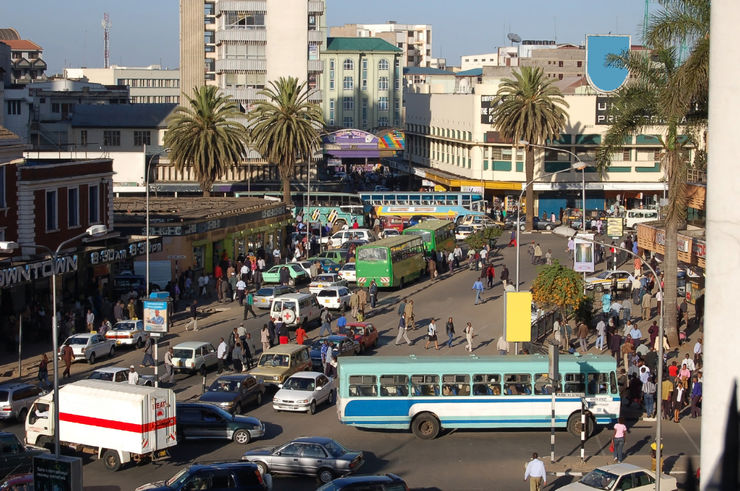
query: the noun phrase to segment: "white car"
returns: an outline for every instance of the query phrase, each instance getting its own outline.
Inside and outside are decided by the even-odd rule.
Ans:
[[[319,372],[304,371],[295,373],[279,386],[280,388],[273,398],[273,408],[277,411],[288,411],[307,412],[314,415],[317,406],[325,402],[331,405],[336,401],[336,388],[334,379]]]
[[[339,248],[347,241],[355,239],[367,240],[369,243],[377,239],[377,238],[372,230],[361,228],[356,229],[350,229],[338,231],[330,237],[328,243],[330,248]]]
[[[122,345],[134,346],[140,348],[144,346],[146,332],[144,330],[143,320],[124,320],[116,323],[105,335],[106,339],[113,340],[117,346]]]
[[[204,376],[207,374],[208,367],[216,366],[218,362],[216,349],[211,343],[198,341],[187,342],[181,343],[173,347],[173,354],[172,361],[175,373],[180,372],[188,372],[192,374],[199,373]]]
[[[348,262],[343,265],[338,274],[342,279],[348,282],[356,282],[356,262]]]
[[[627,490],[640,491],[655,490],[655,472],[630,464],[622,463],[598,467],[584,476],[578,481],[558,489],[565,490],[581,490],[585,491],[592,490],[610,491]],[[661,490],[677,490],[677,478],[662,473],[660,486]]]
[[[475,233],[474,227],[471,225],[459,225],[455,230],[455,236],[456,240],[461,241],[465,239],[471,235]]]
[[[96,359],[106,356],[112,358],[115,353],[115,342],[96,333],[81,333],[70,336],[66,339],[64,344],[69,344],[73,351],[73,361],[84,360],[91,364],[95,363]],[[62,356],[62,347],[59,352],[59,356]]]
[[[585,279],[587,289],[594,289],[604,291],[609,291],[614,277],[617,277],[617,290],[631,289],[631,280],[632,276],[629,272],[621,270],[606,270],[594,276],[588,277]]]
[[[253,303],[255,307],[263,309],[270,309],[273,299],[278,296],[290,293],[296,293],[295,288],[285,285],[269,285],[259,289],[254,295],[253,299]]]
[[[311,261],[292,261],[293,264],[298,264],[309,276],[310,278],[311,272],[310,274]]]
[[[117,383],[128,383],[128,379],[129,369],[125,367],[105,367],[93,370],[87,378],[91,380],[100,380],[109,381]],[[154,387],[154,376],[150,375],[145,375],[139,374],[138,385]]]
[[[382,230],[381,235],[384,238],[392,237],[396,236],[401,235],[400,231],[394,228],[387,228]]]
[[[346,287],[348,284],[347,280],[342,279],[338,274],[332,273],[325,273],[317,276],[309,285],[309,292],[313,294],[318,294],[318,292],[325,288],[336,286],[342,286]]]
[[[346,311],[348,309],[351,293],[346,286],[334,286],[332,287],[328,287],[323,289],[318,292],[316,297],[320,305],[329,309]]]

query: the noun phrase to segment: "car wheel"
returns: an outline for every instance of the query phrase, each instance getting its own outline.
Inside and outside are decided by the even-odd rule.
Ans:
[[[550,225],[546,225],[545,229],[548,231],[551,231],[552,230],[552,226]]]
[[[115,355],[115,346],[111,346],[109,353],[109,358],[113,358]]]
[[[234,442],[239,444],[244,445],[248,444],[251,440],[249,432],[243,429],[240,429],[234,432],[233,437]]]
[[[257,396],[256,397],[256,404],[257,406],[261,406],[262,404],[263,396],[262,392],[258,392]]]
[[[332,470],[328,468],[321,468],[318,472],[317,476],[319,481],[323,484],[326,484],[330,482],[334,479],[334,474]]]
[[[359,345],[359,348],[357,354],[363,354],[365,350],[365,347],[364,343],[361,342]]]
[[[105,468],[111,471],[117,471],[121,468],[121,463],[120,458],[117,451],[108,449],[104,452],[102,458]]]
[[[429,413],[422,413],[414,418],[412,422],[412,430],[415,436],[421,439],[432,440],[438,436],[440,428],[440,424],[436,417]]]
[[[334,404],[336,400],[336,393],[333,391],[331,391],[328,398],[328,405],[330,405],[330,406]]]
[[[25,422],[27,414],[28,414],[28,409],[26,408],[22,408],[19,412],[17,416],[17,418],[18,422],[23,423]]]
[[[291,286],[295,286],[296,284],[296,283],[295,279],[291,278],[290,280],[289,278],[288,285]]]
[[[95,362],[95,352],[91,353],[88,359],[88,363],[90,364],[94,364]]]
[[[526,226],[525,225],[521,225],[520,227],[520,231],[525,231]]]
[[[238,415],[241,414],[242,414],[242,408],[240,403],[237,403],[234,408],[234,414]]]
[[[205,364],[201,366],[199,370],[198,370],[201,376],[206,376],[207,372],[207,368],[206,368]]]
[[[268,468],[266,464],[262,462],[259,462],[256,464],[258,468],[261,475],[264,476],[268,473]]]
[[[314,415],[316,411],[316,404],[315,400],[311,402],[309,408],[309,413],[312,415]]]

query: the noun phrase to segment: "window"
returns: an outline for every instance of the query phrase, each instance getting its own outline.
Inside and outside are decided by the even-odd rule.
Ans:
[[[383,76],[378,78],[378,90],[383,90],[387,91],[389,87],[389,84],[388,77]]]
[[[88,187],[88,192],[89,224],[95,224],[100,222],[100,194],[99,185],[92,185]]]
[[[363,96],[362,101],[362,128],[367,127],[368,115],[368,98]]]
[[[353,117],[351,116],[344,116],[343,119],[343,125],[345,128],[349,128],[353,127]]]
[[[564,382],[563,391],[566,393],[585,393],[585,374],[581,373],[566,373],[564,377]]]
[[[442,380],[442,396],[470,396],[469,376],[467,375],[443,375]]]
[[[439,377],[436,375],[411,375],[412,395],[415,396],[439,396]]]
[[[547,373],[538,374],[534,384],[534,393],[538,395],[547,395],[552,394],[553,390],[552,383]]]
[[[345,76],[343,79],[343,89],[346,90],[352,90],[354,89],[354,85],[353,78],[352,76]]]
[[[382,116],[378,118],[378,126],[381,127],[388,127],[388,118],[384,116]]]
[[[578,68],[582,67],[583,62],[581,61],[577,61],[577,67],[580,67]]]
[[[19,100],[11,100],[7,101],[7,114],[10,115],[17,115],[21,114],[21,101]]]
[[[76,188],[68,188],[67,193],[67,208],[68,227],[71,228],[80,226],[79,213],[79,189],[75,187]]]
[[[355,375],[349,377],[349,393],[351,397],[376,397],[377,395],[376,376],[369,376]]]
[[[558,67],[563,67],[563,61],[561,60],[559,61],[558,62]]]
[[[335,61],[333,60],[329,60],[329,87],[330,91],[335,89]]]
[[[114,130],[105,130],[103,137],[104,142],[103,143],[104,146],[120,146],[120,131]]]
[[[501,395],[501,379],[499,374],[478,374],[473,376],[473,395]]]
[[[408,376],[404,375],[380,375],[380,393],[381,397],[391,397],[408,396]]]
[[[331,126],[334,125],[335,119],[335,101],[336,100],[332,99],[329,102],[329,120],[328,124]]]
[[[81,130],[80,133],[80,145],[82,146],[86,146],[88,143],[88,134],[87,130]]]
[[[368,74],[368,66],[367,59],[363,57],[362,62],[361,87],[362,90],[367,90],[368,86],[367,82]]]
[[[588,379],[587,390],[589,394],[607,394],[609,391],[608,373],[588,373]]]
[[[348,58],[349,59],[345,59],[343,63],[343,69],[346,71],[350,71],[354,69],[354,64],[353,60]]]
[[[389,70],[389,64],[387,60],[385,59],[381,59],[378,64],[378,70],[385,71]]]
[[[378,110],[381,111],[388,111],[388,97],[386,96],[380,96],[378,100]]]
[[[531,374],[506,374],[504,379],[505,379],[504,387],[506,395],[527,395],[531,394]]]
[[[350,111],[354,110],[354,98],[352,97],[343,97],[343,110],[346,111]]]
[[[137,146],[147,145],[151,145],[151,131],[134,131],[134,145]]]
[[[47,190],[46,193],[46,232],[58,230],[57,201],[57,190]]]

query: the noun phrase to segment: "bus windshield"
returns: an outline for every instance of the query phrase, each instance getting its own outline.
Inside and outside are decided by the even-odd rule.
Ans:
[[[368,247],[359,249],[357,256],[358,261],[376,261],[384,262],[388,260],[388,250],[385,248],[366,248]]]

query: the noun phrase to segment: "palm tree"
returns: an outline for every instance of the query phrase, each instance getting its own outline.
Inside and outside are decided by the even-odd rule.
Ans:
[[[254,109],[248,115],[250,135],[253,147],[269,162],[277,164],[282,182],[283,200],[286,205],[291,205],[290,182],[296,162],[300,160],[308,162],[320,145],[320,132],[324,126],[323,116],[320,107],[308,100],[307,82],[299,83],[296,77],[281,78],[276,81],[271,81],[268,87],[258,93],[266,99],[257,102]]]
[[[544,78],[542,68],[522,67],[520,72],[513,72],[514,79],[504,79],[498,90],[493,111],[493,125],[505,138],[510,139],[517,145],[519,141],[524,140],[534,145],[544,145],[548,139],[557,139],[564,128],[567,118],[565,108],[569,107],[558,88],[552,85],[552,81]],[[534,211],[532,181],[534,177],[534,146],[527,146],[525,164],[526,183],[530,183],[526,190],[526,230],[532,230]]]
[[[246,153],[247,147],[246,143],[247,133],[246,127],[238,120],[244,118],[236,103],[228,96],[220,94],[216,86],[202,86],[194,91],[194,97],[186,96],[188,106],[179,105],[167,120],[168,128],[164,138],[164,145],[169,148],[169,159],[180,173],[187,167],[192,167],[193,172],[205,196],[209,196],[214,181],[224,175],[227,169],[238,164]]]

